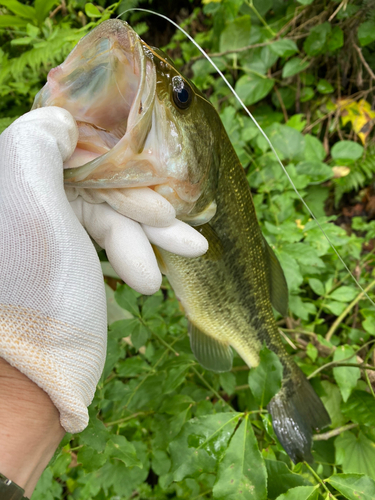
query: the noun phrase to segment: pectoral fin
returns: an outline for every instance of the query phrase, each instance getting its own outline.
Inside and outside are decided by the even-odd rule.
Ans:
[[[217,261],[223,258],[223,246],[221,241],[215,231],[210,224],[204,224],[204,225],[196,229],[208,240],[209,246],[208,251],[201,257],[208,260]]]
[[[274,252],[263,236],[265,245],[267,265],[268,269],[268,277],[271,303],[276,310],[284,317],[288,315],[288,289],[284,273],[278,260]]]
[[[189,332],[191,348],[199,363],[206,369],[216,372],[225,372],[231,370],[232,366],[233,355],[229,344],[217,340],[201,331],[193,324],[189,321]]]

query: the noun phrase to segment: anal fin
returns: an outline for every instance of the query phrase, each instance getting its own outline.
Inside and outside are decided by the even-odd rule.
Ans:
[[[216,372],[223,372],[230,371],[232,367],[233,355],[230,345],[228,343],[222,342],[206,334],[197,328],[193,323],[189,322],[189,332],[191,348],[199,363],[206,369]]]

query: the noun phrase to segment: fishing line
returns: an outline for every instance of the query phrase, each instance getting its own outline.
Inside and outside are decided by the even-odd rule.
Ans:
[[[251,119],[261,134],[266,140],[290,183],[293,189],[304,206],[321,231],[338,258],[357,286],[363,293],[368,300],[375,306],[374,302],[356,279],[344,261],[319,222],[307,204],[299,193],[292,180],[271,142],[254,117],[244,104],[232,86],[221,71],[210,57],[188,33],[175,22],[164,15],[147,9],[137,8],[131,8],[126,10],[117,16],[117,19],[129,11],[139,11],[155,15],[168,21],[183,33],[198,49],[214,68],[224,81],[244,110]]]

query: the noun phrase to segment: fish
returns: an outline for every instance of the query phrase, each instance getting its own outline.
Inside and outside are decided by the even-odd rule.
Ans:
[[[284,346],[276,324],[273,308],[285,317],[288,313],[288,291],[285,277],[277,257],[263,235],[256,214],[249,184],[239,160],[216,110],[194,84],[182,75],[167,55],[157,48],[147,45],[125,21],[110,19],[97,26],[81,40],[62,64],[49,72],[46,84],[35,97],[34,108],[53,105],[67,109],[78,122],[79,138],[76,150],[65,167],[64,176],[66,186],[88,200],[105,201],[116,209],[116,203],[111,200],[111,190],[149,186],[163,196],[174,206],[178,218],[194,227],[206,237],[210,247],[205,255],[195,258],[185,258],[155,247],[160,267],[167,277],[185,311],[192,352],[203,368],[219,373],[232,370],[233,348],[250,368],[259,366],[261,349],[265,345],[277,355],[283,367],[282,387],[268,404],[276,436],[293,462],[313,460],[311,450],[313,431],[329,426],[330,418],[321,400]]]

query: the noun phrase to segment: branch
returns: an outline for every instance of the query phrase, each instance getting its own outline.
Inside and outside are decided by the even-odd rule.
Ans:
[[[332,325],[326,335],[325,339],[329,341],[345,317],[351,310],[363,297],[375,284],[375,280],[374,280],[360,293],[358,295],[346,308],[339,316]],[[375,80],[375,75],[374,78]]]
[[[367,71],[371,79],[375,80],[375,75],[368,64],[364,57],[362,53],[362,51],[358,46],[354,44],[354,47],[358,53],[360,59],[363,65]]]
[[[352,423],[332,430],[322,434],[317,434],[313,436],[313,440],[315,441],[326,440],[330,439],[332,437],[339,435],[343,432],[349,430],[358,426],[358,424],[354,423]]]

